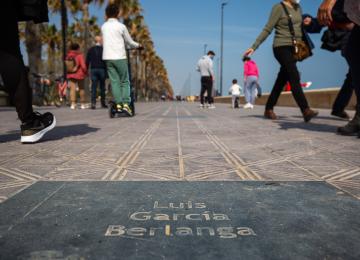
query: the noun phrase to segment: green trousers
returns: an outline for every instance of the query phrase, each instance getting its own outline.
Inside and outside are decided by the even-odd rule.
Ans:
[[[123,59],[121,60],[107,60],[106,63],[108,73],[111,83],[111,87],[113,96],[117,104],[130,104],[131,100],[130,93],[130,85],[128,67],[128,61],[127,59]]]

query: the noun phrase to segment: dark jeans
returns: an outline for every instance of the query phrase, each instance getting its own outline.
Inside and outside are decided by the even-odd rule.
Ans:
[[[348,44],[346,50],[346,58],[349,64],[353,87],[354,87],[356,95],[357,95],[357,111],[360,112],[360,57],[360,47],[359,49],[360,43],[360,28],[357,24],[352,31],[352,32],[349,38]]]
[[[207,97],[209,104],[215,103],[214,102],[212,96],[213,81],[211,77],[209,76],[207,77],[201,77],[201,89],[200,98],[201,104],[204,104],[205,100],[204,95],[206,91],[207,93]]]
[[[276,104],[280,95],[284,88],[287,82],[290,82],[291,88],[292,93],[296,101],[302,112],[304,112],[309,106],[300,83],[300,75],[296,65],[297,61],[294,59],[292,46],[284,46],[280,47],[274,48],[274,55],[277,60],[281,66],[280,70],[273,88],[266,105],[266,110],[272,110]]]
[[[346,78],[341,88],[333,105],[333,109],[332,107],[333,112],[343,112],[349,103],[353,94],[354,90],[354,87],[352,83],[352,79],[350,71],[349,72],[346,76]]]
[[[93,68],[95,69],[91,69],[91,73],[92,89],[92,95],[91,100],[92,104],[96,104],[97,90],[98,83],[100,85],[101,103],[103,105],[105,105],[105,85],[106,75],[106,71],[105,69],[101,69]]]
[[[0,32],[3,36],[0,42],[0,71],[6,90],[9,94],[11,102],[15,105],[19,119],[23,122],[31,121],[33,113],[32,104],[32,90],[30,87],[28,77],[28,73],[24,65],[20,49],[19,36],[17,18],[16,6],[17,1],[9,0],[4,0],[1,2],[0,15]]]

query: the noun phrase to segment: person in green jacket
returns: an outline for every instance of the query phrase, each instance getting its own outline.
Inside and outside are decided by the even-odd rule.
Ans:
[[[278,118],[273,110],[282,91],[287,82],[290,82],[292,89],[292,93],[303,115],[305,122],[309,122],[313,118],[317,116],[318,112],[311,109],[303,92],[300,81],[300,74],[297,68],[297,62],[294,56],[294,51],[293,38],[289,26],[288,17],[284,9],[283,4],[284,4],[292,18],[296,40],[299,41],[303,39],[302,24],[303,21],[301,8],[299,4],[300,0],[285,0],[281,3],[275,4],[272,9],[270,17],[265,27],[252,46],[245,52],[244,56],[249,56],[253,54],[272,32],[275,28],[275,34],[273,46],[274,55],[281,67],[275,83],[267,103],[264,115],[265,118],[275,120]]]

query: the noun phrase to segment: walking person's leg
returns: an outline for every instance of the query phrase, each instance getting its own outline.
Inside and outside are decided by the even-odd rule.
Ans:
[[[285,47],[281,48],[278,48],[280,52],[274,53],[276,58],[284,69],[287,75],[288,79],[289,82],[291,86],[291,90],[295,100],[301,111],[302,112],[303,112],[310,107],[309,106],[300,83],[300,76],[299,72],[297,68],[296,61],[294,58],[293,53],[293,48],[291,47]]]
[[[110,81],[111,83],[111,89],[114,100],[117,105],[120,105],[121,103],[120,83],[120,80],[119,75],[117,71],[115,61],[106,61],[106,64]]]
[[[27,72],[23,63],[20,58],[10,54],[0,51],[0,73],[7,91],[9,94],[11,101],[11,103],[15,105],[17,113],[19,118],[22,122],[26,122],[32,119],[33,110],[32,105],[32,90],[29,85]]]
[[[205,98],[204,96],[206,91],[206,80],[203,76],[201,79],[201,85],[200,98],[200,102],[202,106],[204,106]]]
[[[94,110],[96,107],[97,89],[97,85],[99,81],[99,77],[98,72],[96,69],[92,69],[91,72],[91,79],[92,83],[91,92],[91,105]]]
[[[105,108],[107,107],[106,102],[105,82],[106,80],[106,71],[105,69],[101,69],[100,71],[99,69],[99,79],[100,89],[101,101],[101,105],[104,109]]]
[[[250,94],[249,87],[250,81],[249,83],[249,78],[247,78],[244,85],[244,92],[246,104],[249,104],[250,102]]]
[[[252,106],[254,106],[256,101],[257,91],[257,78],[255,77],[252,82],[251,95],[251,102]]]
[[[248,100],[247,102],[253,106],[255,104],[255,100],[257,84],[257,77],[253,76],[251,76],[247,78],[247,84]]]
[[[86,98],[85,93],[85,80],[78,80],[77,83],[79,89],[79,93],[81,106],[82,109],[85,109]]]
[[[305,122],[309,122],[312,118],[317,116],[318,112],[311,110],[309,106],[306,98],[302,89],[300,79],[300,75],[296,64],[297,62],[294,57],[293,52],[293,47],[291,46],[289,47],[283,47],[275,48],[275,56],[278,61],[285,70],[290,83],[293,96],[303,115]]]
[[[116,61],[116,68],[119,76],[120,82],[120,96],[121,102],[123,105],[123,109],[130,115],[132,115],[133,111],[132,113],[130,106],[131,100],[130,83],[128,67],[128,61],[129,60],[125,59],[124,60],[120,60]]]
[[[212,90],[213,90],[213,82],[212,78],[209,77],[207,80],[207,94],[209,105],[211,105],[213,107],[214,102]]]
[[[344,127],[340,127],[338,130],[339,133],[345,135],[354,135],[358,133],[360,138],[360,58],[359,60],[360,54],[360,26],[356,25],[352,31],[348,42],[346,54],[346,58],[349,64],[352,79],[352,83],[357,97],[357,103],[356,114],[352,120]]]
[[[286,83],[288,80],[287,74],[285,68],[281,66],[280,70],[269,97],[266,104],[265,113],[265,117],[270,118],[266,115],[271,115],[271,120],[272,119],[276,119],[276,115],[273,111],[282,92]]]
[[[350,71],[346,74],[346,78],[341,88],[333,105],[331,114],[338,117],[346,119],[349,119],[349,115],[347,114],[345,110],[350,101],[352,96],[354,92],[354,88],[352,84],[352,79]]]
[[[232,95],[232,108],[235,109],[235,103],[237,96],[236,95]]]
[[[77,104],[77,100],[76,89],[77,84],[76,80],[72,79],[69,79],[70,94],[71,108],[71,109],[75,109]]]
[[[29,83],[27,70],[24,65],[20,49],[20,44],[17,17],[18,11],[17,1],[6,0],[2,2],[0,10],[0,30],[3,36],[0,42],[0,73],[7,91],[13,104],[15,105],[18,117],[21,121],[21,142],[26,143],[34,143],[39,141],[46,133],[54,128],[56,124],[56,118],[49,112],[42,114],[38,113],[34,113],[32,106],[32,90]]]
[[[32,90],[29,84],[28,77],[28,73],[24,65],[20,49],[20,44],[17,18],[16,2],[7,0],[2,3],[0,10],[0,30],[3,36],[0,42],[0,70],[6,89],[9,94],[12,104],[14,104],[19,118],[22,122],[31,121],[33,113],[32,102]]]

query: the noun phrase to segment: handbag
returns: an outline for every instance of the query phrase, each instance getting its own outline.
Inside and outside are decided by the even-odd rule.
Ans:
[[[293,22],[290,14],[287,8],[284,3],[281,3],[286,14],[288,18],[288,22],[291,35],[292,35],[292,39],[294,48],[294,58],[298,61],[302,61],[311,56],[312,55],[311,50],[308,44],[303,40],[298,41],[296,38]]]

